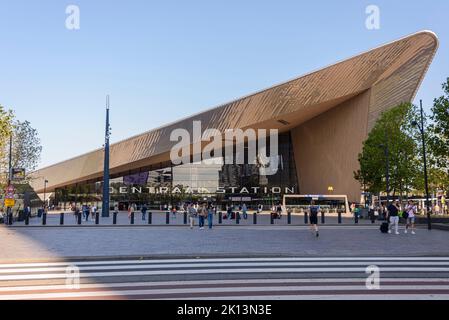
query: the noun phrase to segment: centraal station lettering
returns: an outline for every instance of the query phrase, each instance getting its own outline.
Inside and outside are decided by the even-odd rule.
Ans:
[[[177,187],[172,188],[166,187],[120,187],[118,188],[110,187],[110,192],[113,194],[184,194],[252,194],[295,194],[295,187],[226,187],[228,188],[220,187],[212,190],[204,187],[199,188],[195,188],[185,187],[187,188]]]

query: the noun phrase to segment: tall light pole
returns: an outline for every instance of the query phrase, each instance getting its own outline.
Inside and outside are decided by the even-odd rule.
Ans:
[[[109,111],[109,95],[107,95],[106,100],[106,120],[105,133],[104,156],[104,167],[103,186],[102,209],[102,217],[109,217],[109,212],[110,210],[109,205],[109,201],[110,196],[109,191],[109,164],[110,148],[109,144],[110,136]]]
[[[425,138],[424,117],[423,107],[422,104],[422,100],[420,100],[420,108],[421,124],[420,124],[416,121],[412,121],[412,125],[416,127],[420,130],[422,141],[422,149],[424,165],[424,176],[425,182],[426,202],[427,214],[428,230],[432,230],[431,221],[431,210],[429,202],[429,189],[428,184],[427,163],[426,149]]]
[[[12,187],[11,186],[12,178],[12,152],[13,136],[12,131],[10,135],[9,155],[9,162],[8,181],[8,188]],[[13,212],[11,207],[9,205],[7,208],[7,216],[8,224],[11,225],[12,225],[13,221]]]
[[[389,180],[389,156],[388,137],[387,131],[385,131],[385,143],[378,146],[382,148],[383,148],[386,161],[386,165],[385,170],[386,170],[385,174],[386,178],[386,193],[387,207],[389,204],[389,195],[390,191]]]
[[[43,203],[44,201],[44,206],[43,206],[45,210],[46,204],[46,188],[48,181],[49,180],[44,179],[44,199]]]

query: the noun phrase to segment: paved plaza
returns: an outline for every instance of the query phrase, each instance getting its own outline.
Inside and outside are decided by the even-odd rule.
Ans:
[[[196,227],[192,230],[186,226],[152,226],[68,227],[14,227],[0,226],[0,236],[2,247],[0,262],[45,259],[96,257],[118,257],[141,256],[145,257],[168,256],[322,256],[349,256],[360,255],[364,256],[403,255],[436,255],[449,256],[449,232],[438,230],[429,231],[423,228],[417,230],[417,235],[404,234],[402,227],[400,235],[380,234],[378,223],[373,225],[322,226],[319,239],[315,237],[306,226],[219,226],[209,229],[200,230]]]

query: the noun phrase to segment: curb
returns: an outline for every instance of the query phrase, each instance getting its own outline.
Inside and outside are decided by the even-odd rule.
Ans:
[[[142,261],[178,259],[200,259],[247,258],[312,258],[324,258],[354,258],[352,255],[342,255],[338,256],[332,255],[305,255],[275,254],[277,253],[270,254],[232,253],[215,253],[213,254],[203,254],[199,255],[185,254],[168,254],[146,255],[113,256],[86,256],[58,257],[22,259],[0,260],[0,264],[8,264],[12,263],[16,264],[25,263],[46,263],[59,262],[63,263],[78,262],[97,262],[120,261],[131,260]],[[417,254],[412,256],[405,254],[398,254],[390,255],[386,254],[380,255],[357,255],[355,258],[379,258],[400,257],[406,258],[409,257],[417,257],[421,258],[430,257],[448,257],[447,253],[437,253],[432,255],[422,254]]]

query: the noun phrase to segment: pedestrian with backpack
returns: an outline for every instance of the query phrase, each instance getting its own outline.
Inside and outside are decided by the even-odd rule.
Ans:
[[[212,229],[213,225],[213,221],[214,209],[212,205],[209,205],[207,209],[207,213],[208,225],[209,229]]]
[[[309,215],[310,227],[312,232],[315,232],[316,237],[319,237],[318,220],[318,214],[320,210],[320,207],[315,205],[314,199],[313,201],[312,199],[309,210]]]
[[[243,217],[245,220],[246,220],[248,216],[247,215],[247,207],[245,203],[244,203],[242,207]]]
[[[142,221],[146,221],[146,219],[147,205],[146,207],[145,203],[141,209],[142,215]]]
[[[187,208],[188,216],[189,214],[190,229],[193,229],[194,223],[194,221],[197,215],[197,212],[194,205],[193,204],[189,204]]]
[[[388,214],[388,218],[390,223],[390,227],[388,231],[389,235],[390,234],[392,233],[391,229],[394,227],[396,236],[397,235],[399,235],[398,227],[399,225],[399,208],[398,203],[397,201],[393,201],[387,208]]]
[[[208,213],[207,208],[205,202],[200,208],[198,212],[199,222],[199,227],[201,231],[202,229],[203,231],[204,227],[205,220],[208,215]]]

